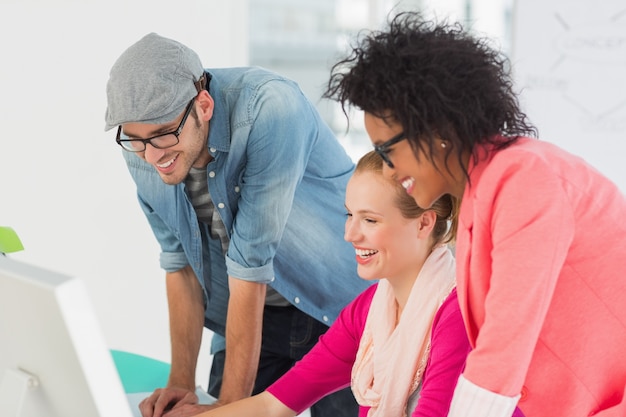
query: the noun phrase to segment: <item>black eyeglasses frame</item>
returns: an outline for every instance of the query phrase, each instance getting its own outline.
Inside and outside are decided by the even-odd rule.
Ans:
[[[121,139],[122,125],[118,126],[116,141],[124,150],[131,152],[144,152],[148,143],[155,148],[160,149],[165,149],[176,145],[180,142],[179,136],[182,131],[193,106],[195,100],[195,96],[188,104],[183,117],[178,127],[173,131],[157,135],[144,139]],[[161,146],[156,142],[152,142],[156,139],[164,137],[169,135],[174,135],[176,138],[176,142],[165,146]],[[140,142],[144,146],[140,149],[131,146],[134,144],[139,144]],[[124,146],[129,143],[130,147]]]
[[[389,156],[390,147],[406,139],[406,135],[403,131],[388,140],[379,145],[374,145],[374,150],[383,160],[387,164],[389,168],[394,168],[394,165],[391,160]]]

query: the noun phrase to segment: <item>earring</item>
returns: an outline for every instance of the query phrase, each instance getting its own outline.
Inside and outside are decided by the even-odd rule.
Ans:
[[[445,149],[447,147],[447,143],[444,141],[441,142],[441,147]]]

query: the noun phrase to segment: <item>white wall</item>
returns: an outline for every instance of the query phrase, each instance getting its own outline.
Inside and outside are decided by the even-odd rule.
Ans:
[[[163,271],[158,266],[158,246],[136,202],[134,188],[114,139],[114,132],[103,132],[106,102],[105,89],[109,70],[119,54],[146,33],[154,31],[185,43],[196,50],[206,66],[246,65],[247,61],[247,0],[182,0],[175,2],[148,0],[54,0],[0,0],[0,43],[2,47],[0,65],[0,225],[13,227],[22,239],[26,251],[11,254],[14,258],[83,278],[86,282],[109,347],[131,351],[169,361],[170,350]],[[199,367],[198,381],[206,386],[209,362],[206,353]]]
[[[626,192],[626,87],[624,76],[626,72],[626,5],[623,0],[604,0],[600,2],[591,2],[587,0],[518,0],[515,7],[512,58],[518,86],[522,93],[522,102],[530,118],[538,126],[540,139],[554,143],[584,158],[616,183],[622,191]]]

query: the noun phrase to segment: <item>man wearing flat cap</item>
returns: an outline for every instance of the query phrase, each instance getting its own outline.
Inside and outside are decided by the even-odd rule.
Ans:
[[[174,406],[190,415],[202,410],[195,395],[195,370],[204,325],[214,332],[212,343],[213,362],[208,392],[218,398],[217,406],[263,391],[314,345],[336,317],[340,310],[370,284],[357,276],[354,248],[343,240],[345,186],[354,168],[353,162],[295,83],[261,68],[205,69],[196,53],[179,42],[150,33],[128,48],[113,65],[107,87],[106,130],[113,129],[136,187],[138,201],[161,247],[160,264],[165,271],[172,349],[171,371],[167,387],[157,390],[141,403],[142,416],[158,417]],[[312,416],[357,416],[357,404],[346,388],[318,402],[311,409]]]

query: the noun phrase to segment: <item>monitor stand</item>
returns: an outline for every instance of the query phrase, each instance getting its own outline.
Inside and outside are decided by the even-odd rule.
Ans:
[[[29,392],[37,389],[39,385],[39,381],[37,377],[25,371],[18,369],[6,369],[0,381],[0,416],[28,417],[32,414],[24,414],[24,406]]]

